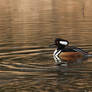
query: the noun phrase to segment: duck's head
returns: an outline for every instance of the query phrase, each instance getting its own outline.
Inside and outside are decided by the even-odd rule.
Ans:
[[[62,49],[66,47],[69,43],[68,41],[60,38],[56,38],[54,44],[55,45],[57,46],[57,49]]]

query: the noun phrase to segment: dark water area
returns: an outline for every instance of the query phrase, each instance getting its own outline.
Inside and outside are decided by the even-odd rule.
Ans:
[[[0,54],[0,92],[92,92],[92,58],[88,58],[88,60],[84,61],[80,64],[72,64],[65,67],[57,67],[53,58],[53,52],[56,48],[50,48],[49,45],[52,44],[55,38],[59,37],[70,41],[70,45],[76,46],[82,48],[84,49],[82,50],[88,51],[91,55],[92,53],[92,23],[91,0],[85,1],[87,0],[77,0],[79,1],[71,0],[14,0],[0,0]]]

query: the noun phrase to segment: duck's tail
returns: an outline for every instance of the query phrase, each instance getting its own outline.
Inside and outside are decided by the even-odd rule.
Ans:
[[[88,54],[87,57],[92,57],[92,54]]]

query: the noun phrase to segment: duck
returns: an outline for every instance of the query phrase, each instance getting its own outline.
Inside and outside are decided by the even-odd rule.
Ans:
[[[68,62],[74,62],[84,59],[86,56],[87,58],[88,52],[85,51],[80,48],[78,48],[74,46],[69,46],[69,41],[59,38],[56,38],[54,42],[55,43],[51,45],[53,46],[54,44],[56,47],[55,51],[53,52],[53,56],[56,63],[58,64],[62,63],[62,60]]]

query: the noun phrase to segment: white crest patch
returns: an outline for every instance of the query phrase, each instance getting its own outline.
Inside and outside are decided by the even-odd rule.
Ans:
[[[59,43],[63,45],[68,45],[68,42],[66,41],[60,41]]]

